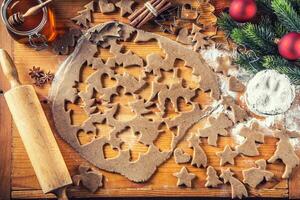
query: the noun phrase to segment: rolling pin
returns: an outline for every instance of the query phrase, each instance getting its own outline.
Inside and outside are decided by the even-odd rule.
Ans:
[[[72,180],[50,127],[37,95],[32,85],[21,85],[18,76],[16,68],[12,60],[6,51],[0,48],[0,62],[4,74],[10,83],[11,89],[4,94],[7,103],[17,128],[36,175],[43,192],[45,193],[52,193],[56,195],[58,199],[67,199],[65,187],[72,183]]]

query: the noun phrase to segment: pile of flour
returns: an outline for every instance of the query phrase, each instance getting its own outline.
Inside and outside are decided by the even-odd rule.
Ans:
[[[259,115],[275,115],[283,113],[287,111],[290,107],[295,97],[295,87],[291,83],[289,79],[285,74],[281,74],[274,70],[264,70],[259,72],[249,81],[247,85],[246,96],[246,102],[249,109],[253,112]]]

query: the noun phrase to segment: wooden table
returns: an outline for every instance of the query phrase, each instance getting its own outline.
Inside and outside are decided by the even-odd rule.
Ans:
[[[193,189],[184,189],[176,187],[176,178],[171,175],[174,172],[179,170],[182,166],[177,165],[172,158],[162,165],[154,176],[147,183],[139,184],[130,182],[125,178],[119,175],[101,171],[106,176],[104,183],[105,187],[94,194],[89,194],[83,189],[71,189],[69,193],[70,197],[116,197],[135,196],[146,197],[163,196],[228,197],[231,195],[229,184],[222,186],[221,189],[208,189],[204,187],[205,181],[205,170],[186,165],[190,171],[194,173],[198,176]],[[41,190],[27,156],[20,138],[14,125],[2,94],[0,96],[0,199],[19,198],[44,198],[53,197],[53,195],[44,195]],[[36,66],[40,67],[46,71],[51,70],[53,73],[66,57],[58,56],[47,50],[38,52],[23,45],[15,42],[7,35],[5,28],[1,22],[0,29],[0,48],[6,49],[12,56],[17,66],[22,84],[33,84],[28,75],[28,71],[32,66]],[[256,190],[249,189],[250,196],[271,197],[300,198],[300,166],[293,171],[292,177],[289,181],[279,179],[270,183],[265,184]],[[77,11],[90,0],[65,0],[55,2],[54,9],[56,13],[58,30],[60,32],[73,24],[69,19],[75,16]],[[78,165],[85,162],[74,150],[55,133],[56,138],[68,167],[71,175],[75,174]],[[268,159],[274,151],[275,147],[276,139],[267,137],[265,143],[260,149],[262,156],[254,158],[256,159],[263,158]],[[253,166],[253,159],[238,157],[236,160],[236,166],[232,167],[238,178],[242,179],[241,169]],[[94,22],[95,24],[113,20],[127,22],[125,18],[119,17],[119,12],[106,15],[98,13],[94,15]],[[219,169],[219,161],[215,155],[216,149],[204,144],[204,149],[207,154],[212,165]],[[284,166],[280,163],[268,165],[268,168],[275,173],[276,177],[280,177],[283,171]],[[149,51],[153,51],[156,47],[149,47],[142,50],[137,46],[130,46],[131,50],[147,55]],[[47,97],[49,86],[42,88],[36,88],[38,94],[41,100]],[[43,104],[44,109],[54,131],[55,130],[52,119],[49,104]],[[5,92],[8,88],[7,82],[1,72],[0,77],[0,90]],[[228,143],[232,143],[231,138],[222,138],[217,149],[220,150]],[[218,8],[228,5],[228,1],[223,0],[219,2],[215,0],[211,2]],[[186,148],[182,143],[182,147],[191,155],[192,149]],[[195,5],[197,4],[196,0],[190,1],[186,0],[178,2],[191,2]],[[171,136],[167,135],[163,140],[169,140]],[[134,153],[133,158],[139,155]],[[166,35],[170,37],[174,39],[174,36]],[[159,32],[156,28],[154,31]]]

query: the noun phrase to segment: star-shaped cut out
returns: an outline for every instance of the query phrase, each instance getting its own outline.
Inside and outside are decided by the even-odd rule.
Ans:
[[[192,173],[189,173],[187,169],[185,168],[187,167],[182,167],[182,169],[178,172],[174,173],[173,175],[178,178],[177,185],[177,186],[186,185],[184,186],[189,187],[191,188],[192,186],[192,181],[195,177],[196,179],[196,175]]]
[[[127,14],[128,12],[129,14],[133,13],[132,6],[135,2],[131,0],[122,0],[118,2],[115,5],[120,8],[120,12],[121,16],[123,16]]]
[[[217,152],[216,154],[220,159],[220,165],[222,166],[226,164],[226,163],[230,163],[230,164],[234,165],[234,159],[238,154],[238,152],[234,151],[232,151],[231,147],[228,145],[226,145],[226,146],[222,152]]]

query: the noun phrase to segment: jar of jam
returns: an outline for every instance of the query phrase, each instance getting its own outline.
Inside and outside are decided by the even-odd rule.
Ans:
[[[56,38],[57,34],[55,27],[55,17],[52,9],[48,6],[42,8],[35,14],[31,16],[26,17],[23,23],[12,26],[9,22],[9,17],[16,13],[25,13],[29,9],[44,2],[41,0],[5,0],[1,6],[1,16],[3,21],[6,26],[9,33],[13,39],[21,43],[29,44],[31,46],[39,50],[44,48],[48,46],[47,44],[52,41]]]

